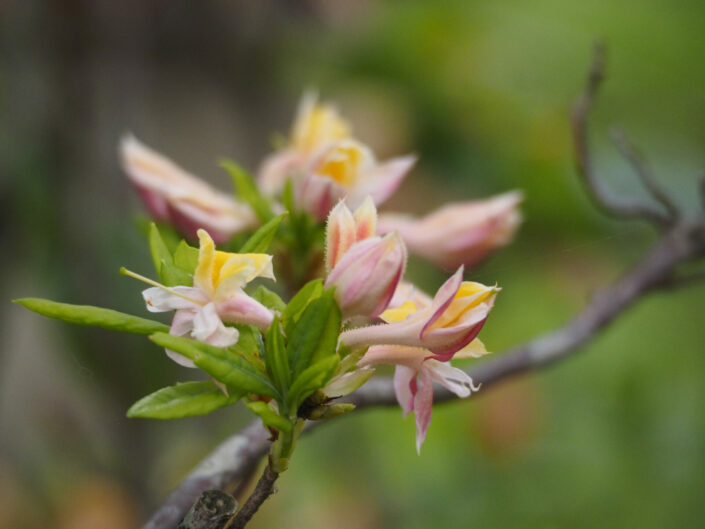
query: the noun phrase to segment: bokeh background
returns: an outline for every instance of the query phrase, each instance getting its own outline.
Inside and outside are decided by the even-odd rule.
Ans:
[[[162,386],[193,377],[141,338],[70,326],[38,317],[8,302],[15,297],[38,296],[144,314],[139,285],[117,274],[119,265],[149,273],[150,257],[138,224],[142,209],[117,164],[116,144],[127,130],[220,187],[229,185],[216,160],[227,155],[253,170],[271,147],[272,132],[287,133],[298,97],[309,86],[335,102],[380,157],[416,151],[421,161],[387,208],[426,212],[449,199],[472,199],[519,187],[526,193],[525,222],[514,244],[471,273],[471,278],[504,287],[482,338],[497,353],[568,320],[598,286],[616,278],[655,238],[650,229],[637,222],[614,223],[596,212],[582,193],[572,166],[568,115],[588,68],[593,40],[603,37],[609,46],[608,78],[594,114],[593,136],[598,167],[611,188],[624,196],[643,193],[607,138],[607,125],[620,123],[646,153],[669,191],[695,212],[695,180],[705,166],[705,3],[697,0],[568,1],[291,1],[3,0],[0,4],[0,235],[2,244],[0,364],[0,528],[120,529],[138,526],[181,477],[215,445],[250,419],[239,406],[208,417],[171,422],[127,420],[123,412],[138,398]],[[696,285],[676,293],[653,295],[627,313],[580,354],[557,366],[480,392],[469,401],[437,407],[422,455],[416,455],[412,419],[402,420],[399,409],[368,410],[326,426],[303,440],[276,496],[265,505],[251,527],[371,528],[482,527],[695,527],[705,519],[705,287]],[[410,276],[432,290],[443,277],[429,266],[413,260]]]

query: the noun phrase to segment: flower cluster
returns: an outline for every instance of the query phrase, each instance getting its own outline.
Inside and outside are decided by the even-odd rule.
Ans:
[[[170,325],[101,308],[30,299],[19,300],[31,310],[68,321],[147,335],[181,365],[201,369],[212,378],[163,388],[137,402],[127,414],[134,417],[173,418],[203,414],[242,399],[276,437],[269,460],[279,471],[284,470],[304,421],[332,418],[348,411],[352,406],[334,401],[362,386],[382,363],[395,366],[394,389],[404,413],[415,412],[417,450],[424,441],[431,419],[434,382],[464,398],[478,389],[466,372],[450,364],[455,359],[483,356],[488,352],[477,337],[488,317],[500,288],[463,280],[465,270],[509,242],[520,221],[520,193],[510,192],[487,200],[452,204],[421,218],[390,213],[378,215],[377,208],[393,194],[417,160],[412,154],[379,163],[371,149],[353,136],[350,124],[332,107],[307,94],[303,99],[285,147],[265,158],[255,179],[231,163],[224,166],[232,172],[239,192],[237,198],[223,193],[127,135],[120,144],[119,153],[124,170],[156,222],[150,229],[149,244],[159,281],[123,269],[123,273],[151,285],[142,294],[149,313],[174,312]],[[453,272],[432,297],[404,279],[409,251]],[[229,251],[216,251],[216,244],[226,244]],[[176,244],[176,232],[187,238]]]

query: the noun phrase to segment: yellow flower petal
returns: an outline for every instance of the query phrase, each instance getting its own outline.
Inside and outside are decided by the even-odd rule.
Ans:
[[[398,307],[385,310],[380,316],[386,323],[395,323],[403,321],[410,315],[418,311],[416,304],[413,301],[409,300]]]

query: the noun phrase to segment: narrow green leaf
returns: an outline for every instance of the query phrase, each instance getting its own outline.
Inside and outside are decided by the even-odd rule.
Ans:
[[[280,312],[285,311],[286,305],[280,297],[274,292],[262,285],[259,285],[251,295],[251,297],[270,309]]]
[[[256,231],[239,250],[239,253],[265,253],[267,252],[279,226],[288,213],[284,213],[273,218],[267,222]]]
[[[329,289],[316,299],[310,302],[288,335],[289,340],[287,351],[294,378],[312,364],[324,358],[335,354],[341,327],[341,314],[333,295],[334,291]]]
[[[141,334],[151,334],[157,332],[169,332],[169,327],[163,323],[123,313],[109,309],[85,305],[76,305],[56,302],[38,298],[21,298],[13,301],[32,311],[47,317],[58,319],[79,325],[96,326],[111,330]]]
[[[190,274],[194,273],[198,263],[199,253],[199,249],[191,246],[183,240],[181,240],[173,254],[173,263],[181,269]]]
[[[229,160],[223,160],[221,165],[230,175],[240,197],[248,202],[261,222],[266,223],[274,216],[268,200],[261,195],[251,175],[233,161]]]
[[[150,250],[155,269],[160,278],[161,281],[164,282],[162,275],[161,276],[164,262],[169,266],[173,266],[173,260],[172,255],[162,237],[155,223],[151,222],[149,230],[149,242]]]
[[[266,334],[265,349],[265,363],[267,371],[270,377],[275,383],[282,397],[285,397],[286,393],[291,381],[291,376],[288,355],[280,325],[279,318],[275,317]]]
[[[289,390],[287,397],[287,402],[289,409],[296,410],[307,397],[324,386],[333,375],[338,367],[339,359],[337,355],[332,355],[321,360],[305,369],[293,382]]]
[[[127,412],[127,416],[133,418],[170,419],[204,415],[237,401],[242,395],[234,395],[226,396],[212,381],[193,381],[163,388],[137,401]]]
[[[299,291],[289,302],[282,314],[282,321],[285,327],[286,334],[289,335],[294,325],[298,320],[303,312],[311,301],[319,297],[323,292],[323,282],[320,278],[309,282],[305,285]]]
[[[246,403],[247,407],[260,417],[265,425],[286,432],[290,432],[293,424],[286,418],[278,414],[273,410],[263,401],[254,401]]]
[[[157,344],[184,355],[193,361],[195,365],[219,381],[236,390],[274,397],[278,397],[277,391],[267,376],[233,350],[213,346],[193,340],[164,333],[157,333],[149,337]]]

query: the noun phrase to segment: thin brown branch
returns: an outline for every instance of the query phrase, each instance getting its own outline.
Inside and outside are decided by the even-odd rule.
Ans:
[[[630,164],[644,186],[653,198],[659,202],[667,211],[669,217],[672,221],[678,218],[679,210],[678,206],[659,183],[653,174],[643,155],[636,148],[623,131],[617,128],[613,128],[610,132],[611,136],[617,147],[625,158]]]
[[[588,116],[593,104],[598,90],[604,78],[605,50],[604,45],[598,43],[595,47],[592,65],[589,73],[584,91],[574,107],[572,119],[572,130],[576,164],[578,172],[589,196],[597,206],[608,214],[620,218],[641,218],[660,225],[670,225],[671,219],[658,208],[646,203],[635,201],[620,200],[613,196],[598,176],[593,165],[588,139]]]
[[[273,494],[275,490],[274,486],[279,474],[273,470],[269,464],[265,468],[253,492],[243,506],[235,515],[228,524],[225,525],[224,529],[243,529],[267,498]]]

